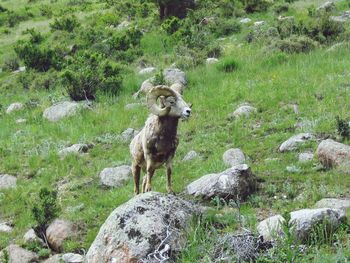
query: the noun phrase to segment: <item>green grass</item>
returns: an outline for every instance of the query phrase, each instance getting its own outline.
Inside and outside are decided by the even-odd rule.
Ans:
[[[246,154],[253,172],[263,181],[259,191],[242,204],[241,214],[246,218],[243,226],[254,231],[256,223],[273,213],[280,213],[310,207],[322,197],[350,196],[350,177],[336,170],[319,171],[314,168],[318,163],[317,159],[307,164],[298,164],[298,152],[278,153],[278,146],[291,136],[299,132],[309,131],[316,133],[319,138],[336,135],[335,115],[348,118],[349,109],[350,57],[347,47],[342,47],[328,54],[322,47],[307,54],[288,55],[280,53],[265,52],[264,47],[259,44],[248,44],[243,41],[246,29],[242,33],[222,41],[225,51],[222,60],[233,60],[238,64],[233,72],[223,72],[215,66],[203,65],[187,71],[189,83],[184,95],[185,100],[194,104],[192,118],[187,122],[182,122],[179,127],[180,143],[174,162],[173,183],[175,192],[182,192],[189,183],[203,175],[224,170],[222,155],[229,147],[240,147]],[[148,115],[147,109],[142,107],[131,110],[124,110],[125,105],[134,102],[131,94],[137,90],[144,79],[134,73],[137,64],[130,64],[130,71],[124,80],[124,89],[118,98],[99,97],[91,110],[82,110],[74,116],[55,123],[50,123],[41,117],[43,110],[54,102],[62,100],[67,96],[59,90],[24,90],[20,87],[6,89],[4,84],[0,90],[0,172],[16,175],[18,179],[17,188],[5,191],[0,195],[0,219],[14,222],[14,232],[0,235],[0,250],[12,242],[19,242],[26,231],[35,224],[30,211],[41,187],[51,187],[59,190],[59,203],[62,209],[61,217],[69,219],[79,226],[80,236],[67,245],[67,250],[72,251],[82,248],[87,250],[105,219],[116,207],[133,197],[133,184],[131,179],[122,187],[115,189],[101,188],[98,175],[105,167],[131,163],[127,144],[114,140],[101,143],[99,138],[116,136],[129,127],[140,129]],[[148,32],[143,38],[141,46],[147,59],[159,68],[169,65],[172,59],[172,44],[164,45],[165,36],[156,32]],[[312,249],[306,258],[314,262],[333,262],[337,259],[349,258],[350,239],[348,233],[342,233],[338,248],[331,245]],[[181,262],[198,262],[201,258],[201,249],[208,248],[211,244],[202,225],[195,221],[193,231],[190,235],[188,247],[181,257]],[[21,37],[21,32],[27,27],[36,27],[42,31],[48,31],[49,19],[37,19],[25,21],[12,30],[9,35],[0,35],[1,58],[8,56],[12,52],[12,44]],[[56,153],[65,146],[78,142],[95,144],[86,156],[69,156],[63,160]],[[239,104],[248,102],[259,109],[252,117],[229,121],[228,116]],[[16,101],[26,103],[31,100],[38,100],[38,107],[27,107],[22,111],[9,114],[4,113],[7,106]],[[153,191],[165,192],[166,179],[164,170],[158,170],[153,181]],[[180,162],[190,149],[199,152],[205,159],[188,162]],[[15,75],[8,73],[0,73],[0,84],[14,81]],[[229,221],[225,231],[238,230],[242,227],[235,220]],[[307,129],[296,128],[295,123],[308,119],[313,125]],[[78,212],[68,212],[66,207],[84,204],[84,208]],[[316,151],[317,141],[303,146],[302,150]],[[286,166],[295,165],[302,169],[297,173],[287,173]],[[9,8],[16,8],[15,1],[3,1],[2,5]],[[288,104],[298,103],[300,112],[297,116]],[[15,124],[17,118],[27,118],[27,124]],[[294,4],[296,9],[301,8],[302,0]],[[253,15],[263,20],[268,15]],[[318,100],[315,94],[321,94],[324,99]],[[221,207],[214,213],[223,213]],[[274,162],[267,158],[278,158]],[[56,4],[64,6],[63,1]]]

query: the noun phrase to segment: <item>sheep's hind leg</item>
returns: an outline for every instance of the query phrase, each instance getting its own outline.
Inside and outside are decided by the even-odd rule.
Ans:
[[[132,171],[134,182],[134,194],[137,195],[139,194],[139,188],[140,174],[140,170],[141,170],[140,166],[137,166],[139,165],[133,163],[132,166]]]

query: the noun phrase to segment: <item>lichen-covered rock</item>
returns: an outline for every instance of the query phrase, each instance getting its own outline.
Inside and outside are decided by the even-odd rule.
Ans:
[[[65,253],[67,254],[63,254],[61,258],[65,263],[80,263],[84,262],[84,257],[82,255],[78,254],[70,253]]]
[[[191,183],[187,187],[187,193],[191,195],[204,197],[204,199],[208,199],[217,196],[227,199],[238,199],[243,200],[252,193],[256,190],[257,182],[256,178],[251,171],[248,165],[243,164],[241,165],[234,166],[220,173],[214,174],[210,174],[206,175]]]
[[[150,192],[140,195],[138,195],[114,210],[107,219],[100,229],[86,256],[86,263],[108,263],[112,262],[125,263],[135,263],[148,258],[152,263],[159,254],[151,254],[154,252],[163,250],[163,256],[174,256],[185,247],[186,241],[186,235],[184,230],[189,226],[193,215],[198,211],[196,206],[173,195],[167,195],[155,192]]]
[[[260,235],[262,235],[265,241],[269,241],[273,240],[282,235],[283,235],[282,226],[283,222],[285,222],[285,219],[280,215],[276,215],[271,217],[270,217],[262,221],[258,224],[257,229]]]
[[[66,117],[74,115],[80,106],[81,105],[76,102],[64,101],[66,102],[61,102],[54,105],[44,110],[43,117],[52,122],[56,122]]]
[[[278,151],[283,152],[297,150],[300,146],[301,145],[307,141],[314,139],[314,136],[310,133],[301,133],[296,135],[295,135],[290,138],[286,141],[281,144]]]
[[[199,157],[199,155],[196,151],[192,150],[186,154],[182,161],[190,161]]]
[[[80,144],[75,144],[69,147],[63,149],[58,152],[59,156],[64,157],[67,155],[72,154],[82,154],[87,152],[91,146],[92,145],[82,144],[78,143]]]
[[[17,178],[11,175],[5,174],[0,174],[0,190],[13,188],[16,187]]]
[[[252,113],[256,113],[257,111],[258,110],[254,107],[249,105],[241,105],[243,106],[239,106],[234,112],[229,115],[230,118],[234,118],[247,117],[251,115]]]
[[[326,139],[328,140],[323,140],[319,145],[317,149],[317,152],[318,158],[323,165],[327,167],[339,167],[348,168],[350,172],[350,146],[345,144],[339,143],[331,139]]]
[[[102,185],[112,187],[118,187],[122,185],[123,183],[131,178],[131,167],[126,165],[122,165],[122,166],[103,169],[101,173],[100,174],[100,180]]]
[[[56,251],[61,251],[62,247],[64,241],[72,237],[76,236],[77,232],[77,230],[75,226],[70,222],[65,220],[59,219],[55,219],[49,226],[46,231],[46,234],[47,240],[51,247]]]
[[[22,248],[16,245],[10,245],[6,248],[5,249],[8,255],[9,263],[30,263],[39,262],[39,260],[38,256],[34,253],[25,249]],[[2,253],[2,256],[0,253],[0,262],[2,262],[2,260],[6,260],[4,258],[4,253]]]
[[[23,109],[24,105],[22,103],[16,102],[11,104],[10,104],[6,111],[7,114],[9,114],[13,112],[18,111],[22,109]]]
[[[237,165],[243,164],[247,161],[246,160],[245,156],[242,150],[238,148],[234,148],[227,150],[223,155],[223,160],[226,166],[231,167]]]
[[[305,209],[294,211],[290,213],[291,216],[290,223],[292,226],[292,232],[295,234],[296,238],[302,242],[307,240],[312,230],[316,225],[327,224],[330,228],[335,229],[344,221],[346,220],[344,213],[338,209],[326,208],[320,208],[316,209]]]

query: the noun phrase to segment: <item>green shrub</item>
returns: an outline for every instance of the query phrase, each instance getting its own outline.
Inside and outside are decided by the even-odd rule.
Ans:
[[[285,3],[280,3],[276,5],[275,4],[274,9],[273,7],[275,13],[278,14],[284,13],[289,11],[289,5]]]
[[[243,3],[245,11],[248,13],[261,12],[267,11],[268,7],[270,6],[270,2],[263,0],[239,0]]]
[[[60,77],[62,82],[71,98],[75,100],[95,99],[98,91],[106,93],[110,95],[117,95],[121,88],[122,81],[121,74],[121,67],[115,63],[107,60],[97,53],[90,53],[86,51],[77,55],[69,60],[68,65],[63,71]]]
[[[50,24],[51,29],[54,30],[59,30],[63,31],[72,32],[75,28],[79,26],[79,23],[77,19],[74,15],[70,15],[72,16],[68,16],[60,18],[56,18],[52,24]]]
[[[212,27],[212,31],[213,31],[216,37],[225,36],[227,36],[234,33],[238,33],[241,31],[241,27],[240,23],[233,19],[231,20],[219,20],[216,22],[214,27]]]
[[[163,72],[163,69],[160,69],[155,75],[153,81],[152,79],[152,83],[154,86],[161,85],[166,85],[166,83]]]
[[[17,58],[9,58],[5,60],[2,68],[3,68],[4,71],[13,71],[18,69],[19,67],[19,62]]]
[[[48,5],[42,5],[41,7],[40,5],[39,11],[40,9],[40,14],[43,16],[50,18],[52,17],[53,13],[52,8]]]
[[[232,72],[238,69],[238,65],[237,61],[234,58],[228,57],[223,59],[217,64],[217,68],[221,71],[228,72],[226,73]]]
[[[23,32],[26,34],[28,33],[30,36],[29,41],[34,44],[40,44],[43,40],[44,39],[40,32],[36,31],[33,27],[32,29],[28,29],[25,31]]]
[[[46,229],[51,221],[57,217],[60,210],[57,201],[57,192],[46,188],[42,188],[39,192],[39,197],[36,201],[32,208],[32,214],[36,222],[35,231],[41,236],[39,237],[44,237]]]
[[[223,50],[222,46],[218,43],[214,43],[206,47],[205,52],[207,57],[212,58],[217,58],[221,56],[223,51]]]
[[[342,136],[343,139],[349,139],[350,137],[350,130],[349,121],[342,119],[338,116],[336,116],[336,121],[337,131],[340,136]]]
[[[169,18],[165,20],[162,24],[162,28],[168,35],[172,35],[174,33],[180,28],[181,24],[181,20],[179,18],[175,17],[169,17]]]
[[[306,53],[312,50],[317,46],[317,42],[316,42],[308,37],[304,36],[291,36],[291,37],[281,40],[280,39],[275,41],[271,44],[270,48],[277,49],[284,52],[289,53]]]

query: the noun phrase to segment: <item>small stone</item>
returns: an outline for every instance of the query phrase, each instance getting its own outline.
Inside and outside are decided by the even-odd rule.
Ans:
[[[27,120],[22,118],[18,119],[17,118],[16,123],[19,124],[26,123]]]
[[[292,166],[287,166],[286,169],[287,172],[292,173],[299,173],[301,172],[301,168],[294,165],[290,165]]]
[[[124,106],[126,107],[123,107],[127,110],[132,110],[137,108],[141,106],[143,106],[139,103],[130,103]]]
[[[84,257],[82,255],[78,254],[70,253],[66,253],[68,254],[63,254],[62,256],[62,260],[67,263],[82,263],[84,261]]]
[[[0,190],[13,188],[16,187],[17,178],[11,175],[5,174],[0,174]]]
[[[244,18],[239,21],[239,22],[243,24],[250,23],[252,20],[249,18]]]
[[[299,147],[301,145],[307,141],[314,139],[314,136],[310,133],[301,133],[296,135],[295,135],[290,138],[286,141],[281,144],[278,151],[283,152],[297,150]]]
[[[220,61],[216,58],[207,58],[206,60],[206,64],[209,65],[215,64],[219,62]]]
[[[155,72],[156,70],[156,68],[154,67],[146,67],[148,68],[144,68],[139,71],[139,74],[142,75],[150,74]]]
[[[13,228],[6,223],[0,223],[0,232],[7,233],[11,233],[13,230]]]
[[[58,152],[59,156],[64,157],[70,154],[80,154],[87,153],[87,152],[91,146],[86,144],[75,144],[71,146],[63,149]]]
[[[123,142],[131,142],[131,141],[139,132],[139,131],[132,128],[128,128],[122,132],[120,136],[120,137]]]
[[[265,241],[269,241],[273,240],[282,235],[283,235],[282,226],[282,225],[285,221],[285,219],[280,215],[276,215],[271,217],[270,217],[262,221],[258,224],[257,229],[260,235],[262,235]]]
[[[23,239],[26,243],[39,242],[42,244],[44,244],[43,240],[38,237],[33,229],[31,229],[27,231],[23,237]]]
[[[102,185],[112,187],[118,187],[122,185],[123,183],[131,178],[131,167],[126,165],[122,165],[122,166],[110,168],[105,168],[100,174],[100,181]]]
[[[254,21],[254,26],[260,26],[265,24],[265,21],[256,21],[255,23]]]
[[[243,105],[239,107],[230,115],[231,118],[248,117],[253,113],[256,113],[257,111],[257,109],[256,108],[249,105]]]
[[[22,248],[16,245],[10,245],[6,248],[7,254],[8,252],[9,262],[12,263],[28,263],[37,262],[39,261],[38,256],[34,253],[25,249]]]
[[[49,226],[46,230],[46,232],[47,240],[51,247],[56,251],[61,251],[63,243],[66,240],[77,235],[76,228],[71,222],[65,220],[59,219],[55,219]]]
[[[312,161],[314,157],[314,154],[313,153],[305,152],[304,153],[300,153],[299,156],[299,162],[304,163],[306,163]]]
[[[13,103],[7,108],[6,113],[9,114],[13,112],[18,111],[24,108],[24,105],[22,103],[16,102],[17,103]]]
[[[65,102],[58,103],[44,110],[43,117],[52,122],[56,122],[66,117],[74,115],[80,106],[80,104],[76,102],[65,101]]]
[[[226,166],[231,167],[237,165],[243,164],[247,161],[246,160],[245,156],[242,150],[238,148],[234,148],[227,150],[223,155],[223,160]]]
[[[190,161],[199,157],[198,153],[193,150],[189,152],[185,155],[185,156],[182,161]]]

